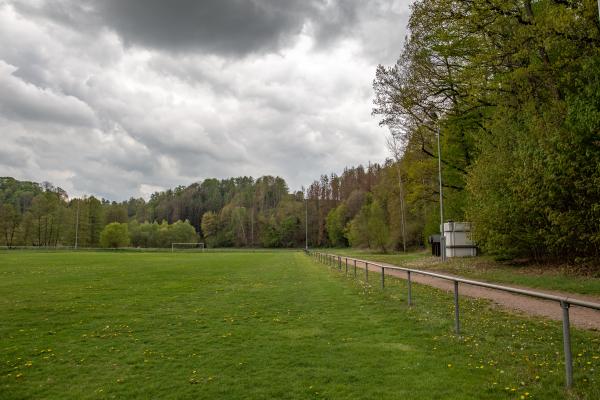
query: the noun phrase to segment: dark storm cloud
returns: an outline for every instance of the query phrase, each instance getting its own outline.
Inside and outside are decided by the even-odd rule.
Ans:
[[[320,1],[294,0],[290,1],[264,0],[249,1],[245,0],[177,0],[173,1],[153,0],[112,0],[100,2],[99,11],[106,24],[117,30],[126,43],[129,43],[172,50],[202,49],[208,52],[220,54],[245,54],[257,51],[276,49],[291,36],[299,33],[306,18],[318,11]]]
[[[96,29],[106,27],[117,32],[125,44],[179,52],[200,50],[208,53],[232,56],[279,50],[309,25],[313,29],[320,45],[326,45],[352,28],[359,14],[370,8],[373,1],[349,0],[202,0],[107,0],[101,1],[79,0],[51,0],[38,4],[24,2],[15,2],[14,6],[22,12],[32,16],[48,18],[78,30]]]

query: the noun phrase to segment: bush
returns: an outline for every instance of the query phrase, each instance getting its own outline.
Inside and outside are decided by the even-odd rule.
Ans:
[[[100,235],[100,246],[107,248],[115,248],[124,247],[128,246],[130,242],[128,229],[128,225],[123,223],[114,222],[105,226]]]

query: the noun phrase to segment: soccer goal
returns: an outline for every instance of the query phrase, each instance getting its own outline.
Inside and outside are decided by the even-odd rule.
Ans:
[[[189,250],[204,251],[205,248],[204,243],[172,243],[171,248],[172,252],[174,252],[177,250],[184,250],[182,251]]]

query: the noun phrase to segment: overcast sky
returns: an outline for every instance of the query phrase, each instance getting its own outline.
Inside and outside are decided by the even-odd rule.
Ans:
[[[326,173],[343,171],[343,167],[386,159],[385,131],[371,115],[373,92],[371,86],[377,64],[393,64],[401,52],[411,1],[405,0],[0,0],[0,175],[35,181],[49,181],[73,195],[92,194],[116,201],[135,196],[147,197],[154,191],[215,177],[278,175],[283,177],[294,190]]]

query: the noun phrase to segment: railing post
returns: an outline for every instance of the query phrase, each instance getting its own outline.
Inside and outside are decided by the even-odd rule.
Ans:
[[[569,311],[570,303],[562,301],[560,303],[563,313],[563,338],[564,352],[565,362],[566,384],[566,388],[569,389],[572,387],[573,383],[572,356],[571,349],[570,330]]]
[[[381,269],[381,288],[384,289],[385,287],[385,267],[382,266]]]
[[[407,275],[408,293],[408,305],[411,306],[412,306],[412,302],[411,283],[411,271],[407,271],[408,277]]]
[[[356,279],[357,275],[357,269],[356,260],[355,258],[353,263],[354,265],[354,276]]]
[[[368,262],[365,262],[365,279],[367,283],[368,281]]]
[[[345,261],[345,276],[347,276],[348,272],[348,259],[346,256]]]
[[[341,256],[338,256],[338,268],[341,272],[342,265],[341,258]]]
[[[460,335],[460,329],[459,308],[459,298],[458,285],[458,281],[454,281],[454,295],[455,315],[455,331],[457,335]]]

